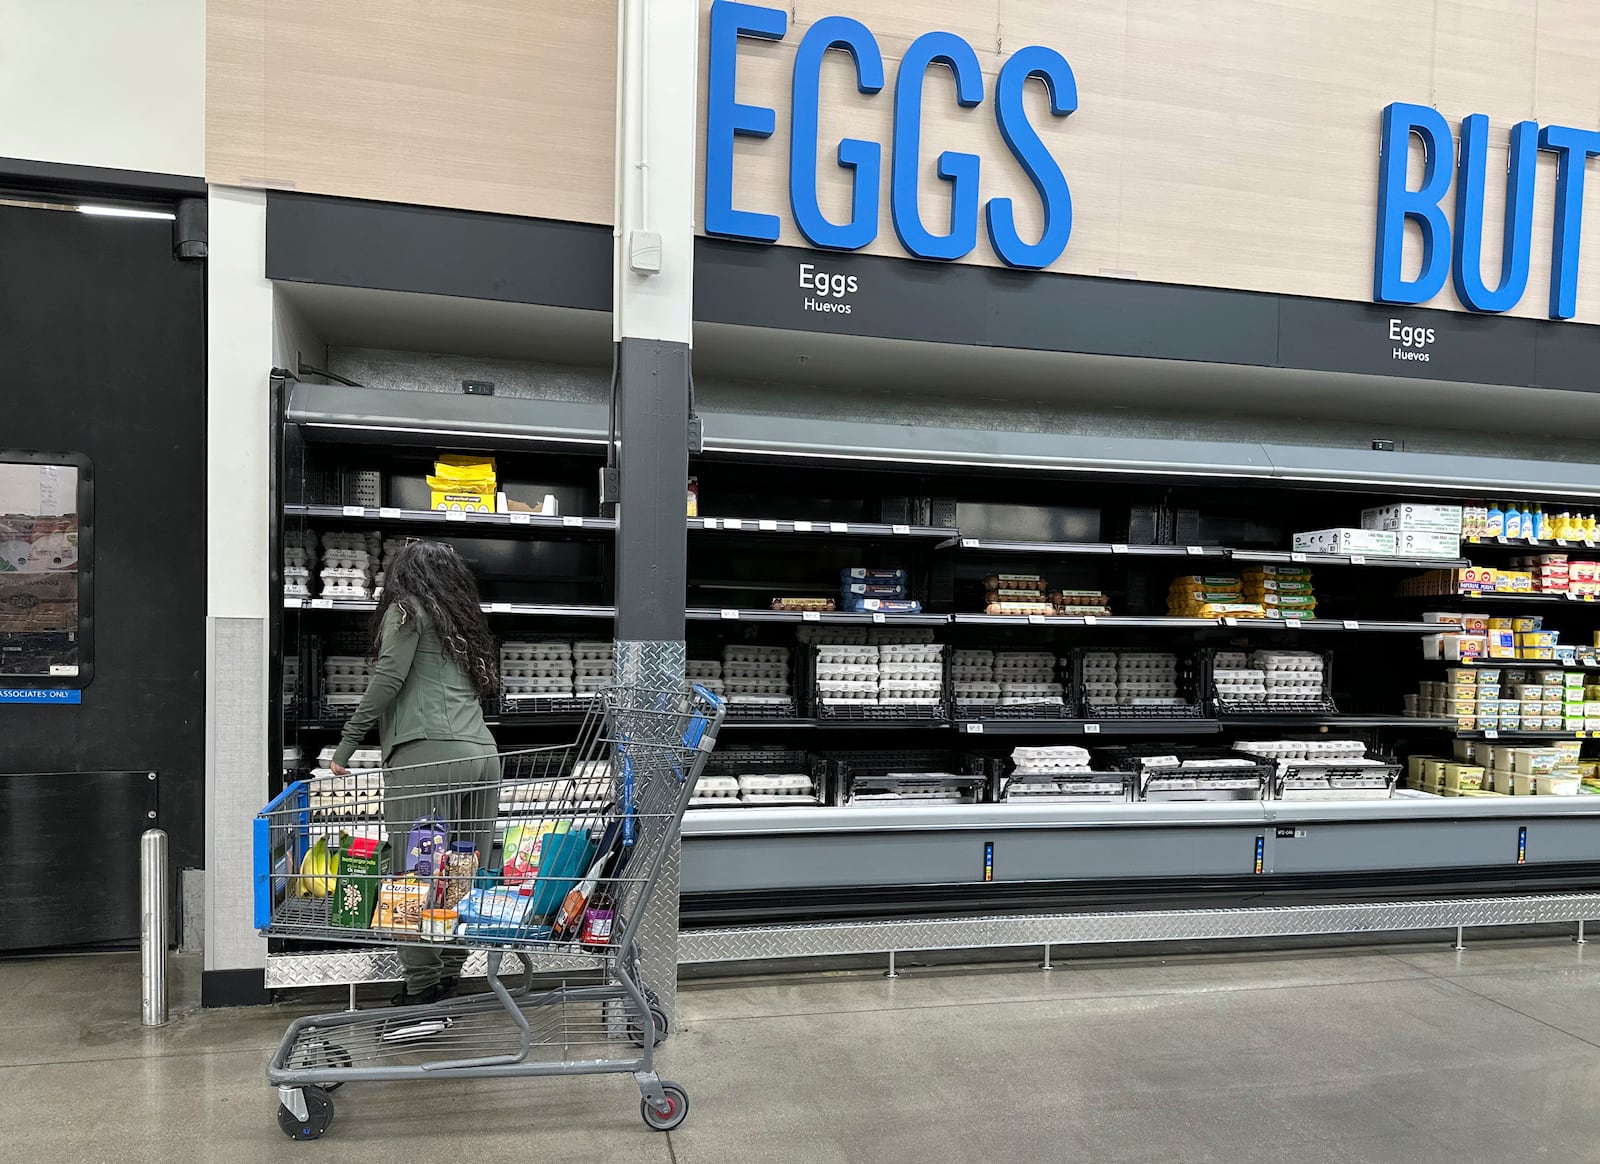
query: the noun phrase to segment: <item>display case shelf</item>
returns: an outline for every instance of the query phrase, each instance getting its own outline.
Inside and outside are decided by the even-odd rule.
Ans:
[[[1233,550],[1229,552],[1231,560],[1244,563],[1305,565],[1309,567],[1340,566],[1416,569],[1444,569],[1468,567],[1473,564],[1464,557],[1445,558],[1409,557],[1380,555],[1334,554],[1282,551]]]
[[[447,529],[457,526],[467,526],[479,535],[496,532],[517,535],[556,537],[602,536],[616,533],[617,522],[609,518],[570,516],[548,516],[530,513],[496,513],[312,504],[285,504],[285,517],[354,522],[398,528],[429,527]]]
[[[1469,740],[1494,739],[1578,740],[1600,740],[1600,731],[1573,730],[1545,731],[1540,730],[1528,731],[1516,729],[1474,729],[1470,730],[1458,730],[1453,733],[1457,738]]]
[[[834,611],[820,612],[779,611],[747,608],[705,608],[697,607],[686,610],[686,618],[691,621],[713,621],[772,623],[812,623],[867,626],[878,625],[913,627],[943,626],[949,622],[949,616],[941,614],[882,614]]]
[[[968,720],[956,722],[952,726],[960,734],[966,736],[1135,736],[1160,737],[1182,735],[1211,735],[1222,731],[1219,720],[1207,718],[1188,719],[1137,719],[993,720]]]
[[[930,541],[949,538],[955,531],[950,528],[852,521],[734,518],[705,516],[687,518],[689,533],[708,532],[760,535],[826,536],[889,540],[905,538],[920,541]]]
[[[1468,537],[1463,539],[1464,544],[1488,549],[1561,551],[1566,550],[1592,551],[1600,550],[1600,542],[1589,540],[1545,540],[1498,537]]]
[[[1048,556],[1134,557],[1217,559],[1246,563],[1302,564],[1309,566],[1363,566],[1418,569],[1467,567],[1473,563],[1464,558],[1434,558],[1327,554],[1292,551],[1235,549],[1227,547],[1194,545],[1156,545],[1127,543],[1016,541],[966,537],[957,535],[946,539],[938,548],[984,553]]]
[[[487,602],[479,604],[486,614],[525,617],[610,620],[615,618],[615,607],[606,606]],[[351,613],[372,612],[378,607],[375,600],[337,599],[284,597],[283,601],[285,610],[300,611],[322,611]]]

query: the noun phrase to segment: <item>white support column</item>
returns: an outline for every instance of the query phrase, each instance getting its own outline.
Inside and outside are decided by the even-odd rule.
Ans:
[[[268,769],[268,585],[270,433],[269,376],[274,356],[273,290],[264,273],[266,213],[264,192],[213,187],[209,195],[207,473],[207,613],[205,972],[255,970],[265,965],[265,945],[252,926],[251,829],[254,814],[266,801]]]
[[[613,323],[618,369],[614,406],[620,450],[616,545],[617,673],[619,681],[672,687],[683,682],[686,557],[685,498],[688,456],[693,273],[698,5],[690,0],[619,0]],[[638,939],[643,979],[671,1023],[675,1013],[678,924],[678,842],[669,843],[655,893],[641,922]]]

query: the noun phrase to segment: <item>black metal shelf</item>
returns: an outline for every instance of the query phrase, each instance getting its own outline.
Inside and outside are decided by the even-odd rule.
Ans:
[[[1470,560],[1462,557],[1447,558],[1390,556],[1386,555],[1330,554],[1307,552],[1235,550],[1229,552],[1232,561],[1268,564],[1303,564],[1314,567],[1331,566],[1355,566],[1414,569],[1459,568],[1471,566]]]
[[[1600,550],[1600,542],[1584,540],[1556,540],[1542,541],[1534,539],[1496,537],[1490,538],[1467,537],[1462,540],[1464,544],[1477,548],[1515,550]]]
[[[688,621],[716,621],[782,623],[816,623],[842,625],[941,626],[948,624],[949,616],[941,614],[884,614],[833,611],[815,612],[780,611],[745,608],[691,608],[686,611]]]
[[[926,541],[949,538],[954,531],[947,527],[928,527],[911,525],[852,521],[734,518],[704,516],[688,518],[688,532],[715,532],[762,535],[837,536],[857,538],[890,540],[898,538]]]
[[[1571,730],[1551,731],[1527,731],[1516,729],[1497,730],[1493,729],[1475,729],[1471,730],[1459,730],[1454,733],[1459,739],[1500,739],[1581,740],[1600,739],[1600,731]]]
[[[1423,730],[1453,729],[1457,721],[1453,719],[1353,714],[1317,715],[1287,713],[1280,715],[1269,714],[1259,715],[1221,716],[1220,720],[1225,728],[1244,727],[1269,727],[1300,728],[1317,727],[1355,729],[1413,727]]]
[[[487,602],[479,604],[486,614],[528,617],[611,620],[615,618],[615,607],[605,606]],[[375,600],[285,597],[283,601],[285,610],[327,611],[351,613],[372,612],[378,607]]]
[[[1457,600],[1485,602],[1522,602],[1568,604],[1591,604],[1600,601],[1595,595],[1573,595],[1529,592],[1479,591],[1446,596],[1407,596],[1414,600],[1423,599],[1431,601],[1447,602]]]
[[[1250,550],[1198,545],[1150,545],[1146,544],[1013,541],[953,536],[940,544],[939,549],[957,549],[984,553],[1053,556],[1139,557],[1217,559],[1250,563],[1304,564],[1308,566],[1366,566],[1413,569],[1466,567],[1473,563],[1464,558],[1435,558],[1328,554],[1294,551]]]
[[[465,525],[477,532],[577,537],[614,534],[618,524],[611,518],[568,516],[548,516],[530,513],[505,513],[408,509],[395,507],[285,504],[284,511],[286,517],[360,522],[382,526],[405,527],[445,527]]]
[[[1121,720],[1108,718],[1099,720],[1071,719],[1054,720],[1044,719],[1026,720],[1012,719],[959,721],[951,725],[959,734],[970,736],[1032,736],[1053,735],[1076,736],[1132,736],[1211,735],[1223,730],[1220,721],[1213,719],[1135,719]]]
[[[1495,668],[1512,667],[1546,668],[1552,670],[1563,669],[1600,670],[1600,660],[1589,662],[1574,661],[1568,662],[1551,659],[1517,658],[1484,658],[1453,660],[1429,660],[1446,662],[1451,666],[1471,666]]]

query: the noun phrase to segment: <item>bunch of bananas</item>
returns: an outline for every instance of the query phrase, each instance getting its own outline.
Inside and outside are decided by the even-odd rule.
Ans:
[[[323,899],[332,894],[339,866],[339,855],[348,840],[347,835],[341,833],[337,845],[330,848],[327,836],[320,837],[307,852],[302,860],[295,883],[295,891],[298,896]]]

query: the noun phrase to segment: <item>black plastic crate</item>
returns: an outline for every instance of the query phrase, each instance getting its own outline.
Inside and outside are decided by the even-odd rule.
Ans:
[[[951,702],[952,718],[958,721],[980,720],[989,721],[1058,721],[1078,718],[1078,708],[1076,703],[1064,697],[1063,704],[1014,704],[959,702]]]
[[[1355,766],[1336,759],[1328,762],[1306,761],[1285,761],[1271,779],[1273,799],[1283,799],[1286,785],[1291,779],[1308,779],[1325,778],[1331,783],[1338,780],[1369,782],[1376,776],[1384,780],[1386,793],[1391,795],[1401,776],[1404,765],[1392,757],[1378,755],[1370,758],[1381,761],[1381,766]]]
[[[1167,776],[1205,780],[1204,770],[1187,772],[1181,768],[1150,764],[1151,759],[1175,757],[1181,762],[1188,760],[1215,760],[1248,761],[1248,767],[1241,765],[1228,773],[1228,779],[1254,777],[1256,783],[1256,797],[1237,797],[1243,799],[1266,798],[1276,774],[1276,762],[1267,758],[1226,748],[1140,744],[1096,749],[1093,754],[1097,762],[1111,768],[1128,767],[1137,775],[1137,799],[1148,799],[1151,780]]]
[[[1201,661],[1206,692],[1217,715],[1229,717],[1271,717],[1332,716],[1342,714],[1332,695],[1332,660],[1329,651],[1312,652],[1322,657],[1322,689],[1317,695],[1292,702],[1270,702],[1264,698],[1223,697],[1216,681],[1216,650],[1207,650]]]
[[[1096,703],[1084,696],[1084,662],[1089,650],[1102,651],[1107,648],[1078,648],[1071,656],[1070,690],[1072,699],[1081,709],[1082,718],[1093,720],[1152,722],[1190,720],[1208,718],[1205,702],[1199,695],[1210,675],[1206,661],[1200,657],[1178,655],[1178,689],[1185,703],[1171,706],[1151,706]]]
[[[723,695],[726,705],[725,720],[786,720],[798,718],[798,701],[792,695],[779,702],[745,703],[736,701],[737,697]]]

